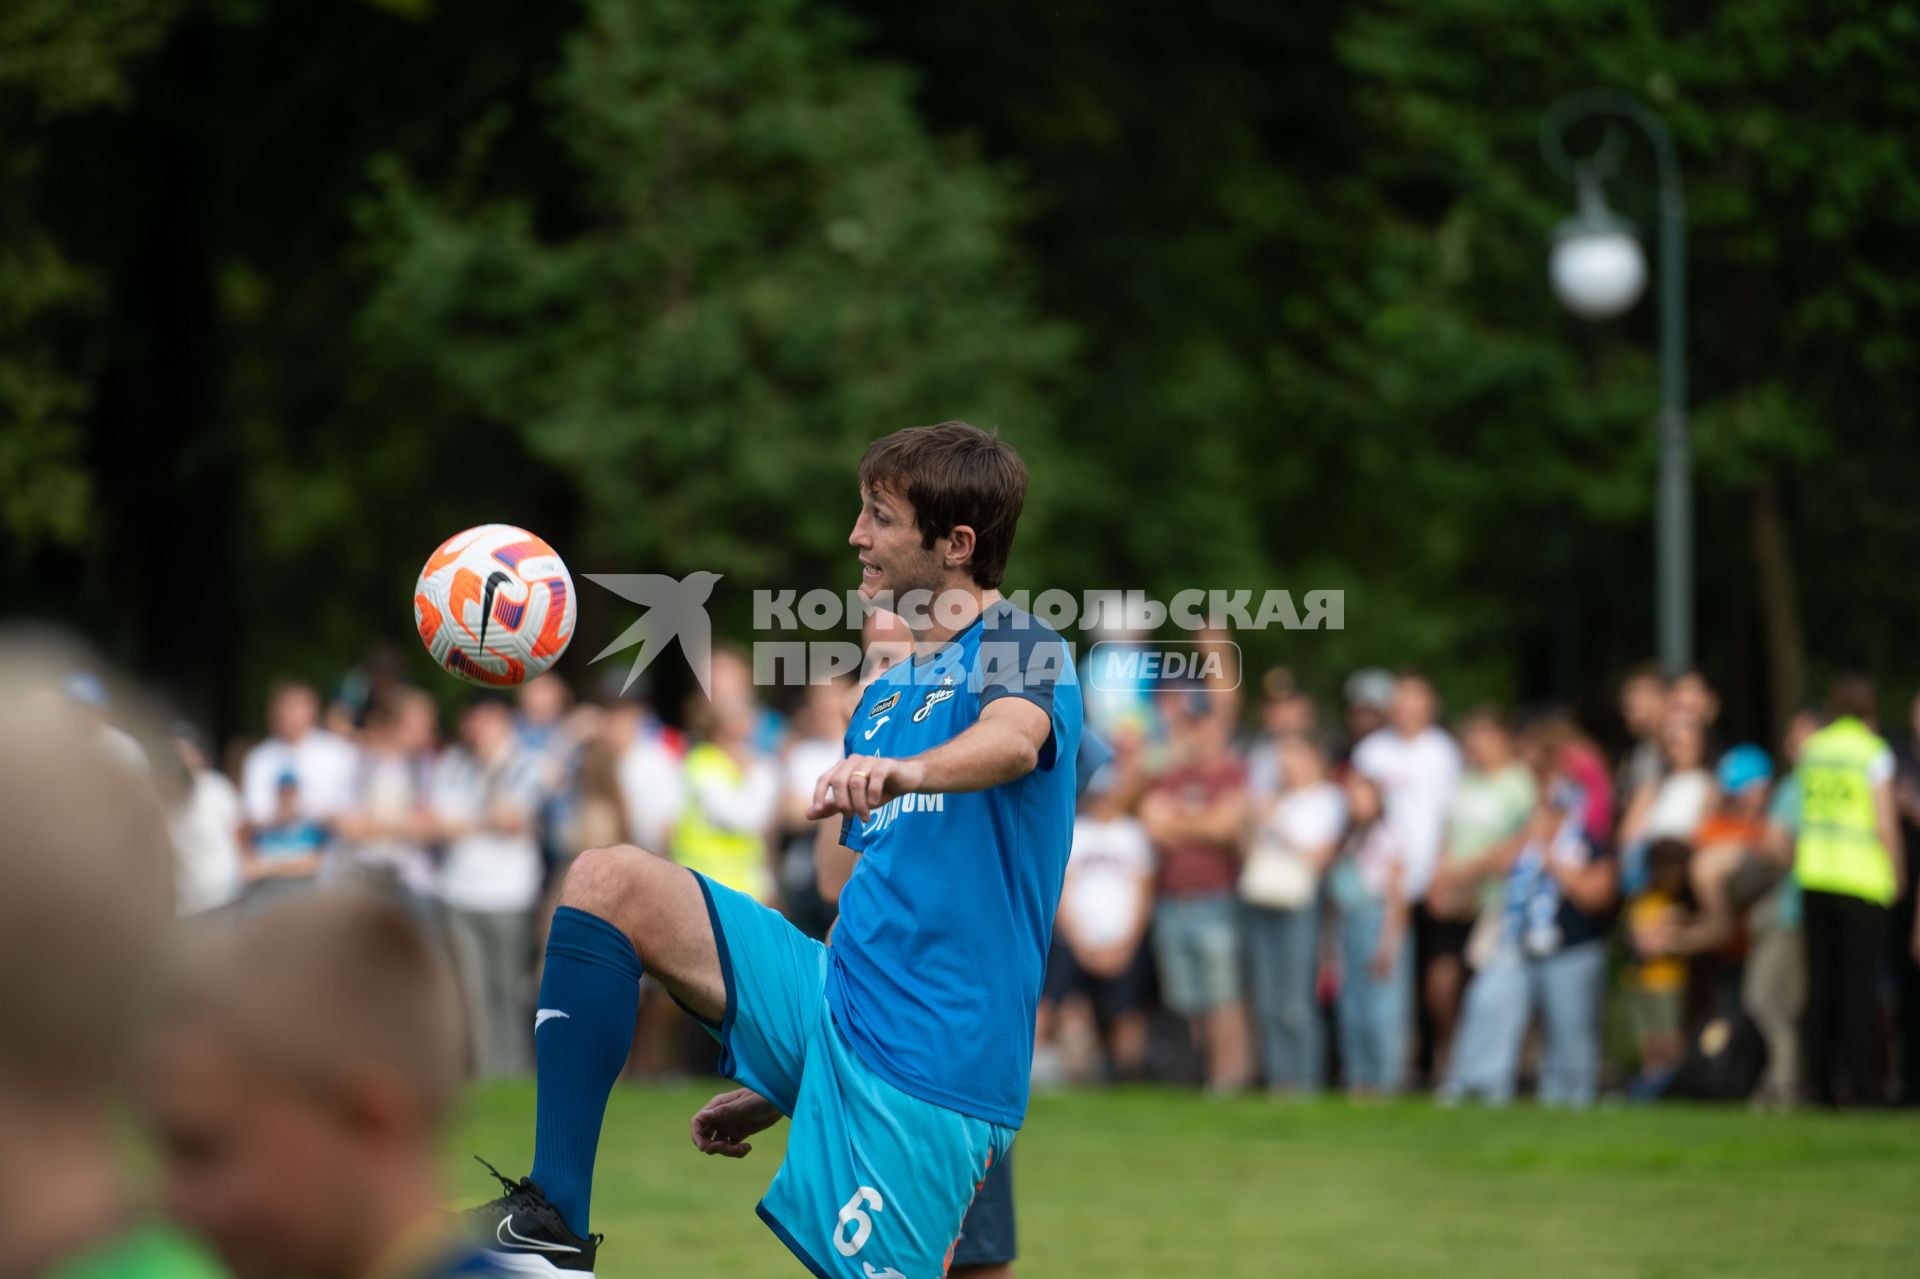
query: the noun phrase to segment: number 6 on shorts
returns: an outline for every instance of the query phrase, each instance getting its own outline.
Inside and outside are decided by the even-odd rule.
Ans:
[[[883,1211],[885,1206],[881,1195],[871,1187],[861,1186],[839,1212],[834,1238],[835,1247],[843,1256],[852,1257],[860,1251],[871,1235],[872,1223],[863,1206],[870,1206],[874,1212]],[[845,1227],[852,1222],[855,1227],[850,1237],[845,1234]]]

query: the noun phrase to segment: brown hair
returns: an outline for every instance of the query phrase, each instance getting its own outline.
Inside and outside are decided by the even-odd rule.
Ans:
[[[456,987],[437,950],[402,907],[364,891],[336,891],[309,895],[207,930],[182,958],[166,1007],[168,1025],[205,1027],[263,1068],[291,1081],[329,1087],[349,1071],[371,1065],[391,1074],[411,1090],[430,1122],[443,1118],[459,1084],[463,1047]]]
[[[1456,725],[1456,734],[1463,735],[1471,728],[1484,724],[1511,735],[1511,726],[1499,705],[1492,702],[1482,702],[1474,705],[1461,715]]]
[[[1829,715],[1836,717],[1850,716],[1866,721],[1875,719],[1877,707],[1875,689],[1869,676],[1856,672],[1846,672],[1836,676],[1830,685],[1826,706]]]
[[[930,426],[906,428],[871,442],[859,463],[858,478],[863,491],[884,489],[904,497],[913,507],[925,549],[960,524],[972,528],[976,543],[968,569],[978,586],[996,588],[1003,581],[1027,487],[1027,471],[1017,452],[996,434],[957,420]]]

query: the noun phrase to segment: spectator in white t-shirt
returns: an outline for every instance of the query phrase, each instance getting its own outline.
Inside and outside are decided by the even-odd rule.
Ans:
[[[167,827],[175,858],[175,911],[181,917],[200,915],[230,906],[241,896],[243,819],[239,792],[224,775],[209,767],[190,726],[176,725],[173,734],[174,759],[163,762],[157,774],[166,803]]]
[[[1400,857],[1398,891],[1410,913],[1412,926],[1412,968],[1415,990],[1426,988],[1429,971],[1446,930],[1427,909],[1426,894],[1442,853],[1447,818],[1462,771],[1462,756],[1450,735],[1437,726],[1438,700],[1429,680],[1417,672],[1404,672],[1395,679],[1387,726],[1361,742],[1352,760],[1356,769],[1378,785]],[[1436,1043],[1431,1020],[1423,1014],[1417,1020],[1416,1071],[1423,1076],[1430,1072]]]
[[[1388,725],[1366,738],[1356,749],[1352,764],[1381,788],[1387,819],[1396,834],[1403,861],[1403,892],[1410,904],[1422,902],[1439,857],[1448,812],[1462,769],[1461,755],[1452,738],[1436,724],[1437,698],[1426,676],[1410,672],[1396,678]]]
[[[1138,1079],[1144,1068],[1148,1040],[1147,1003],[1150,987],[1149,953],[1145,941],[1154,903],[1155,856],[1151,840],[1133,811],[1146,780],[1139,767],[1142,741],[1128,738],[1113,760],[1094,775],[1080,801],[1037,1021],[1037,1041],[1046,1048],[1070,1055],[1069,1045],[1105,1042],[1109,1072],[1117,1080]]]
[[[256,834],[269,827],[283,826],[289,818],[284,808],[290,792],[295,805],[294,818],[317,827],[329,837],[336,821],[351,808],[355,750],[345,739],[316,727],[321,706],[318,694],[307,684],[277,680],[269,692],[267,720],[270,736],[247,752],[241,775],[241,791],[246,819]]]
[[[442,755],[434,776],[434,807],[446,851],[439,881],[452,948],[466,1003],[473,1067],[480,1077],[525,1074],[530,1067],[530,1024],[523,1002],[531,964],[531,917],[541,889],[542,863],[535,833],[540,795],[534,760],[518,745],[511,709],[498,695],[483,694],[463,713],[460,745]]]

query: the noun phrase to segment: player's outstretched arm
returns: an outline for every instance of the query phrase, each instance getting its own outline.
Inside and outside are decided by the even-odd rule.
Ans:
[[[852,755],[820,777],[807,818],[817,820],[836,813],[866,821],[876,807],[903,793],[951,793],[983,791],[1013,781],[1034,770],[1053,727],[1049,712],[1025,698],[1001,697],[984,707],[975,723],[954,738],[917,755],[901,759]]]
[[[692,1117],[690,1127],[693,1144],[703,1153],[739,1159],[750,1153],[752,1146],[746,1139],[778,1122],[784,1116],[773,1103],[749,1089],[742,1088],[715,1096]]]

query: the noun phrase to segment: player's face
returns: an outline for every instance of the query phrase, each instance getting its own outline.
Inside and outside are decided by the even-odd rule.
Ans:
[[[881,488],[863,489],[861,510],[848,541],[857,550],[862,568],[860,592],[868,598],[898,599],[915,590],[937,591],[942,584],[939,541],[931,548],[924,546],[911,504],[902,496]]]
[[[330,1269],[342,1222],[351,1219],[352,1205],[342,1203],[343,1190],[359,1183],[340,1121],[315,1095],[263,1076],[208,1034],[185,1031],[171,1034],[155,1054],[143,1088],[143,1111],[157,1141],[169,1214],[212,1246],[236,1279],[269,1279]]]

